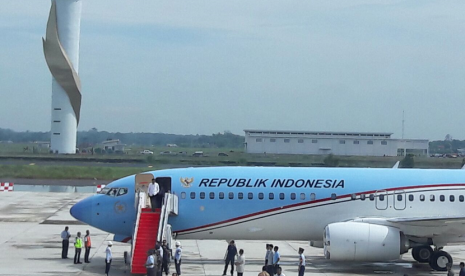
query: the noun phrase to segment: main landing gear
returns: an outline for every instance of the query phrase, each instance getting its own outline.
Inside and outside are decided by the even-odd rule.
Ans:
[[[438,248],[434,251],[430,246],[424,245],[426,246],[420,246],[412,248],[412,255],[415,260],[421,263],[429,263],[430,267],[435,270],[440,271],[446,271],[447,267],[446,266],[448,262],[452,264],[453,260],[451,256],[447,252],[440,250],[443,248]]]

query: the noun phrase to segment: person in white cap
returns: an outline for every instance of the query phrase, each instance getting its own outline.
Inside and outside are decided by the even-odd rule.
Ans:
[[[105,261],[106,264],[105,273],[107,276],[109,275],[109,272],[112,260],[112,253],[111,248],[113,244],[110,240],[109,242],[105,252],[106,252],[106,256]]]
[[[182,253],[181,244],[178,240],[175,244],[176,246],[176,248],[174,256],[175,266],[177,274],[179,276],[181,275],[181,257]]]

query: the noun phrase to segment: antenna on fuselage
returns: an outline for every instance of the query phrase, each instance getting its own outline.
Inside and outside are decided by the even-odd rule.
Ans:
[[[400,160],[399,162],[398,160],[392,168],[393,169],[398,169],[400,164]]]

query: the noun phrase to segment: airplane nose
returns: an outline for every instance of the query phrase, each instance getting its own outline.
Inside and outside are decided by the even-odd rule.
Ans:
[[[91,225],[92,223],[92,206],[91,201],[89,198],[82,200],[74,205],[72,207],[70,210],[70,214],[76,219],[87,224]]]

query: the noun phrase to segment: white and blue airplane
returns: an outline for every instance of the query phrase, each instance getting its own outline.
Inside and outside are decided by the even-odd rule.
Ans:
[[[433,269],[443,271],[452,260],[451,256],[441,249],[447,245],[465,242],[465,172],[460,170],[347,168],[208,167],[161,170],[150,172],[160,185],[178,196],[178,215],[169,217],[173,235],[178,239],[231,239],[254,240],[309,240],[312,246],[324,248],[325,258],[336,261],[386,261],[398,259],[412,248],[413,258],[419,262],[428,263]],[[102,193],[94,195],[75,204],[70,211],[73,217],[92,226],[115,234],[115,241],[128,242],[133,235],[136,218],[135,197],[135,175],[111,182]]]

